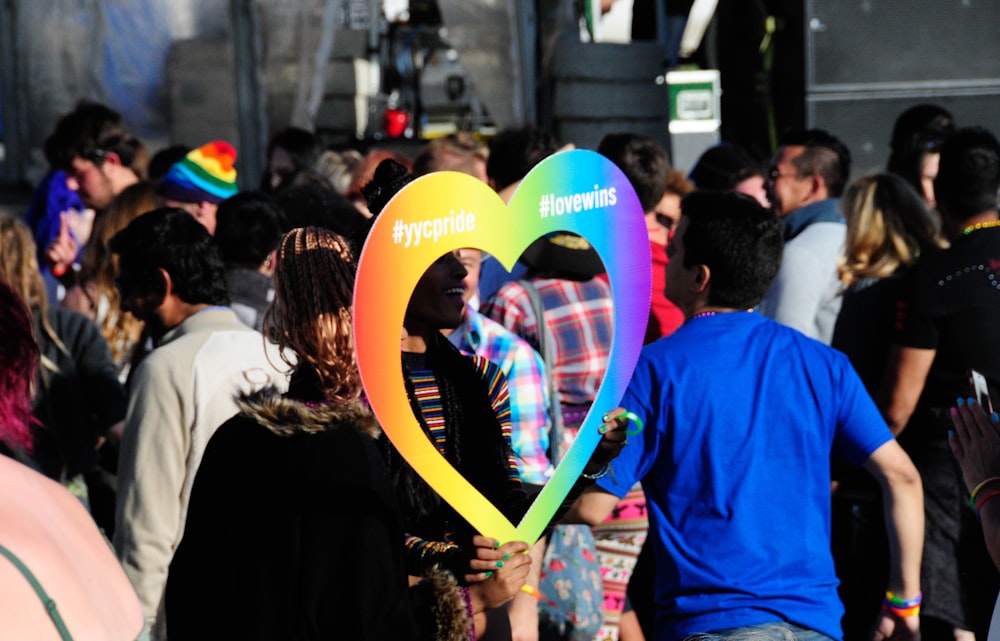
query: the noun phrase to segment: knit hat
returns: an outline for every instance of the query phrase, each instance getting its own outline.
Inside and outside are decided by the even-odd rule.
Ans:
[[[218,203],[238,193],[236,182],[237,173],[234,167],[236,152],[232,145],[224,141],[213,141],[191,151],[180,161],[174,164],[161,180],[157,188],[157,194],[166,199],[182,202],[205,202]]]

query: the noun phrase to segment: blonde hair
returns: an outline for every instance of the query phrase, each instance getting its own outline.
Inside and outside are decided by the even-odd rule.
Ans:
[[[48,303],[44,283],[40,273],[37,257],[37,249],[30,230],[23,222],[10,216],[0,215],[0,276],[6,280],[25,303],[30,310],[38,316],[41,329],[61,352],[69,354],[67,349],[48,321]],[[42,354],[41,361],[43,368],[56,371],[58,367]]]
[[[335,190],[342,195],[347,194],[356,168],[361,164],[363,157],[358,151],[351,149],[341,151],[335,151],[329,150],[322,153],[316,163],[316,170],[320,175],[325,176]]]
[[[275,297],[264,316],[264,332],[284,350],[288,349],[297,356],[297,364],[286,358],[285,362],[298,368],[308,365],[316,376],[325,400],[342,401],[359,397],[362,389],[354,354],[351,308],[356,267],[346,239],[331,231],[315,227],[290,230],[281,240],[274,275]]]
[[[930,211],[923,200],[905,180],[893,174],[876,174],[860,178],[849,187],[842,200],[842,210],[847,222],[845,252],[838,267],[841,281],[848,287],[864,278],[884,278],[892,275],[901,267],[911,264],[928,248],[945,246],[940,232],[941,224],[936,214]]]
[[[126,188],[114,199],[106,211],[98,217],[90,240],[83,251],[79,276],[81,288],[96,308],[94,301],[102,297],[108,302],[108,313],[102,318],[97,318],[100,329],[110,348],[114,361],[120,364],[139,340],[144,324],[131,314],[120,309],[120,295],[114,281],[117,270],[117,257],[109,248],[110,239],[137,217],[158,207],[154,185],[146,180]]]

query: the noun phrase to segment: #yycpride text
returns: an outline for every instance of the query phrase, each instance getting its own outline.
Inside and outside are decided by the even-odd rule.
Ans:
[[[405,223],[398,218],[393,226],[392,237],[394,244],[398,244],[405,239],[404,248],[420,245],[421,239],[428,239],[437,244],[439,237],[475,231],[475,214],[461,209],[457,216],[453,209],[447,216],[409,223]]]

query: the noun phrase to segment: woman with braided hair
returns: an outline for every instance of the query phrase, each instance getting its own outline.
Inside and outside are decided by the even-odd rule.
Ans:
[[[265,315],[264,334],[283,349],[283,358],[293,369],[287,395],[266,390],[239,399],[240,413],[217,429],[207,447],[193,487],[184,534],[169,569],[165,600],[167,631],[171,638],[194,640],[223,638],[258,639],[436,639],[456,641],[466,638],[474,621],[481,630],[484,618],[468,616],[510,598],[517,588],[504,581],[461,589],[451,575],[441,570],[430,571],[419,584],[408,588],[403,555],[404,529],[386,471],[373,439],[380,429],[364,400],[351,334],[355,262],[345,239],[329,230],[312,227],[291,230],[281,241],[274,275],[275,299]],[[492,539],[478,538],[473,543],[491,558],[501,556]]]

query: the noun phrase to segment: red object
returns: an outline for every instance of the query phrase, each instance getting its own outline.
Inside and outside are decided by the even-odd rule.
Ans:
[[[671,301],[667,299],[664,292],[666,281],[666,266],[669,260],[666,254],[666,246],[650,241],[652,264],[651,280],[652,284],[650,314],[645,332],[644,345],[673,333],[684,321],[683,312]],[[597,277],[609,282],[607,274],[602,274]],[[673,236],[672,229],[669,237]]]
[[[410,118],[408,113],[404,111],[396,109],[387,109],[383,116],[383,130],[388,137],[397,138],[403,135],[406,130]]]

